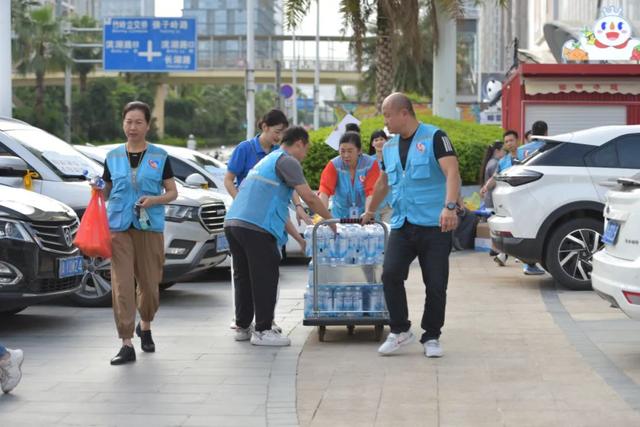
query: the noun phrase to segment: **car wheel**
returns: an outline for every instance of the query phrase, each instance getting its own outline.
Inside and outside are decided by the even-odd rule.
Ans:
[[[161,283],[159,284],[159,288],[160,290],[164,290],[168,289],[177,283],[175,282],[164,282],[166,283]]]
[[[591,290],[591,283],[592,261],[593,255],[603,247],[602,236],[603,222],[592,218],[577,218],[564,223],[554,231],[549,240],[546,250],[546,257],[545,264],[550,274],[562,285],[572,290]]]
[[[81,283],[81,287],[76,293],[71,295],[70,298],[75,304],[84,307],[106,307],[110,306],[112,302],[111,283],[111,271],[110,273],[111,264],[110,259],[106,259],[91,257],[85,258],[85,268]]]

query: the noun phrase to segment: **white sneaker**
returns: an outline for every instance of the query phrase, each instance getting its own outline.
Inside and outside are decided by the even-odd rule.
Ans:
[[[258,346],[290,346],[290,339],[282,334],[272,329],[260,332],[256,331],[253,332],[251,338],[251,344]]]
[[[21,368],[24,358],[23,350],[14,350],[6,349],[10,355],[9,359],[4,362],[0,363],[0,387],[4,393],[8,393],[16,387],[20,381],[22,376]]]
[[[272,321],[272,330],[273,330],[279,333],[282,333],[282,328],[278,325],[277,325],[275,321],[276,320]]]
[[[500,253],[494,257],[494,261],[500,266],[505,266],[508,258],[508,255],[504,253]]]
[[[254,327],[252,323],[248,328],[244,328],[236,327],[235,332],[235,338],[234,336],[235,341],[247,341],[251,339],[251,337],[253,330]]]
[[[438,358],[443,356],[443,351],[438,339],[432,339],[425,342],[424,345],[425,352],[425,356],[429,358]]]
[[[378,352],[383,355],[387,355],[392,353],[396,351],[402,347],[407,345],[411,343],[415,340],[415,335],[410,331],[397,334],[395,333],[390,333],[387,337],[386,341],[379,347]]]

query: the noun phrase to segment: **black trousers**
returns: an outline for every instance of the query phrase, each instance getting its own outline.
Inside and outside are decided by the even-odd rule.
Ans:
[[[449,255],[451,251],[452,239],[451,232],[441,232],[440,227],[421,227],[406,222],[402,228],[391,231],[385,256],[382,277],[386,302],[390,315],[390,322],[391,332],[396,333],[405,332],[410,329],[411,323],[408,318],[408,308],[405,287],[404,283],[408,276],[410,265],[417,256],[422,272],[422,276],[426,291],[423,315],[421,325],[425,332],[422,336],[421,342],[439,338],[445,318],[446,294],[449,271]]]
[[[233,263],[235,290],[235,316],[237,327],[248,328],[251,324],[255,315],[255,328],[258,332],[271,329],[277,297],[277,291],[279,276],[280,252],[275,238],[270,234],[235,226],[225,227],[225,234],[228,241]]]

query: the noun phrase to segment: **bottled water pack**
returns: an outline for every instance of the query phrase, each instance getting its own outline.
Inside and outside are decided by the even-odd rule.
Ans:
[[[313,308],[313,289],[309,286],[305,295],[305,318],[318,317],[384,317],[387,313],[383,289],[381,284],[355,284],[353,285],[320,285],[318,288],[318,310],[316,313]]]
[[[317,261],[319,265],[352,265],[379,264],[383,263],[385,242],[384,230],[380,224],[372,224],[364,226],[354,224],[338,224],[338,230],[337,234],[327,226],[320,226],[316,234],[318,257]],[[312,238],[313,226],[308,226],[304,234],[306,242],[306,254],[309,258],[313,255]]]

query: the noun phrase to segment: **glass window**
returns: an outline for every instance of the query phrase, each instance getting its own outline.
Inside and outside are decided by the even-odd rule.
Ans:
[[[191,166],[187,163],[174,157],[175,156],[170,156],[171,167],[172,167],[175,177],[185,182],[188,176],[195,173],[200,173],[195,168]],[[208,177],[204,176],[210,188],[217,188],[214,182]]]
[[[620,138],[616,141],[617,149],[621,168],[640,169],[640,135],[636,134],[626,135]]]
[[[18,141],[26,148],[46,164],[50,165],[52,171],[62,178],[84,178],[84,171],[87,171],[91,176],[100,174],[101,171],[96,164],[81,154],[69,144],[46,132],[36,128],[26,128],[22,129],[5,131],[5,132]]]
[[[585,158],[587,166],[592,167],[611,168],[615,168],[619,167],[618,157],[615,142],[610,142],[592,152]]]

